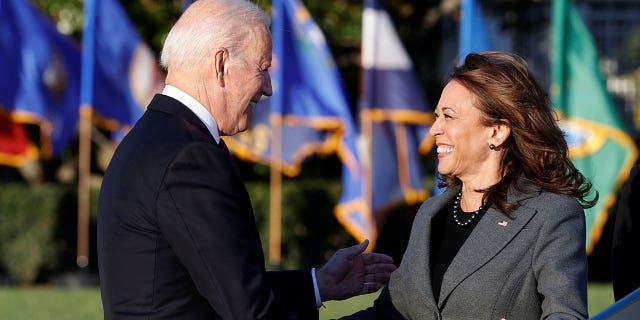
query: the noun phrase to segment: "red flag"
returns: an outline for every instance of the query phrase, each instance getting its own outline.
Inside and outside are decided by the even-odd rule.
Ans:
[[[5,112],[0,112],[0,165],[6,165],[15,167],[19,167],[25,162],[29,160],[34,160],[38,158],[38,150],[30,141],[24,124],[14,122]]]

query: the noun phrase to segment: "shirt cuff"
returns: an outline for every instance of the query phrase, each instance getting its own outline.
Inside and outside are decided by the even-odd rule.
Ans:
[[[325,306],[323,305],[319,291],[319,290],[316,277],[316,269],[314,268],[312,268],[311,273],[313,282],[315,298],[316,302],[317,309],[318,308]]]

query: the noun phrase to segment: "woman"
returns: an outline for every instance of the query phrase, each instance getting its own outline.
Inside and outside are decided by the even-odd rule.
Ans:
[[[587,262],[585,248],[585,218],[583,208],[593,206],[598,198],[586,199],[592,186],[572,164],[568,156],[568,148],[551,108],[547,95],[530,73],[524,60],[517,56],[498,52],[467,55],[463,64],[455,69],[451,79],[444,89],[435,112],[436,119],[430,131],[436,142],[439,162],[438,171],[445,177],[446,191],[441,195],[427,200],[420,208],[415,218],[408,246],[400,266],[393,274],[389,283],[371,308],[352,315],[349,319],[554,319],[587,319]]]

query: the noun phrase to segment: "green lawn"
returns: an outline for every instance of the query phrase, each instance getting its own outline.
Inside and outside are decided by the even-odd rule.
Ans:
[[[353,313],[355,311],[371,306],[373,301],[378,295],[380,293],[375,293],[356,297],[343,301],[333,301],[325,303],[326,308],[322,308],[320,311],[320,320],[333,319]],[[589,283],[588,288],[588,297],[589,315],[592,316],[596,314],[613,303],[614,301],[612,287],[610,283]]]
[[[100,299],[100,291],[96,288],[84,288],[68,289],[53,287],[44,287],[22,288],[4,287],[0,289],[0,319],[7,320],[65,320],[84,319],[88,320],[97,319],[103,319],[102,312],[102,307]]]
[[[94,288],[69,289],[50,287],[17,288],[11,287],[1,287],[0,292],[0,319],[7,320],[31,320],[35,319],[42,320],[81,320],[102,319],[102,309],[99,290]],[[342,301],[325,302],[326,308],[320,308],[320,320],[339,318],[371,305],[378,293],[374,293]],[[607,283],[589,283],[589,314],[593,315],[613,303],[613,295],[611,285]]]

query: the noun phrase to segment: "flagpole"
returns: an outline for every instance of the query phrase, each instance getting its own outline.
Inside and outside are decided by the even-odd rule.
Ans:
[[[360,97],[359,115],[360,125],[360,133],[358,150],[360,157],[362,172],[361,190],[366,212],[366,216],[370,220],[365,225],[372,229],[366,231],[371,235],[369,239],[370,243],[367,249],[369,252],[375,247],[377,240],[378,227],[373,210],[373,176],[372,172],[373,164],[373,148],[372,144],[373,132],[372,114],[370,112],[373,105],[363,105],[363,97]],[[380,28],[380,22],[379,15],[375,14],[372,10],[377,1],[365,1],[365,9],[368,8],[366,16],[364,10],[362,24],[363,34],[363,42],[361,50],[361,63],[359,83],[361,93],[365,93],[365,88],[375,83],[375,73],[367,73],[365,70],[366,61],[374,66],[378,52],[375,48],[379,45],[371,41],[378,38],[370,36],[373,34],[379,34]]]
[[[566,112],[565,76],[564,64],[565,54],[565,47],[567,23],[567,0],[553,0],[552,6],[552,23],[553,27],[552,48],[552,55],[551,59],[552,73],[551,96],[552,100],[561,111]]]
[[[85,26],[83,36],[83,48],[82,57],[80,110],[78,166],[78,182],[77,199],[78,203],[77,222],[77,255],[76,262],[77,266],[83,269],[87,267],[89,263],[89,254],[90,180],[91,147],[92,103],[95,39],[95,30],[96,0],[87,0],[84,4]]]
[[[271,99],[271,108],[269,118],[271,126],[270,186],[269,225],[269,261],[271,266],[279,269],[281,265],[281,249],[282,243],[281,234],[282,216],[281,218],[282,202],[282,122],[284,104],[282,92],[278,92],[281,88],[275,90]],[[272,30],[273,34],[273,53],[278,60],[284,57],[284,40],[285,21],[287,16],[286,7],[287,2],[283,0],[272,0],[273,18]],[[275,72],[274,79],[275,83],[283,84],[283,70],[281,69]]]
[[[90,205],[90,170],[91,148],[91,128],[92,110],[90,105],[86,104],[82,104],[80,111],[79,138],[78,171],[78,182],[77,199],[78,203],[77,222],[77,256],[76,263],[79,268],[87,268],[89,261],[89,227]]]
[[[360,112],[361,129],[363,140],[363,146],[364,152],[361,156],[362,170],[363,168],[362,177],[362,195],[365,202],[365,208],[368,212],[368,216],[371,220],[371,227],[376,228],[378,222],[374,220],[373,211],[372,189],[373,185],[372,177],[373,155],[373,149],[372,144],[373,134],[372,121],[370,116],[365,110]],[[370,243],[369,249],[375,247],[376,239],[369,239]]]
[[[269,260],[271,266],[279,268],[281,263],[281,223],[282,177],[280,163],[282,148],[282,141],[281,132],[282,120],[280,115],[273,113],[270,117],[272,129],[271,144],[272,144],[271,153],[270,180],[269,234]]]

